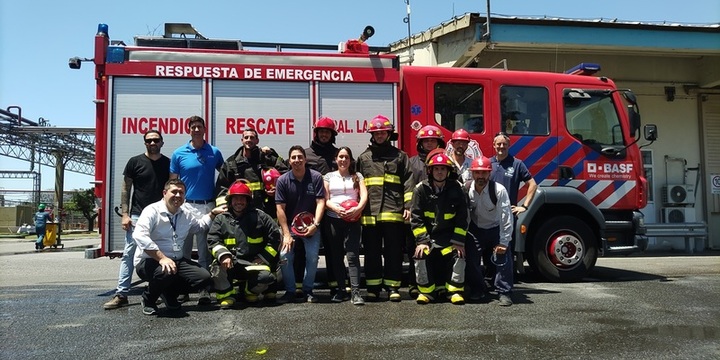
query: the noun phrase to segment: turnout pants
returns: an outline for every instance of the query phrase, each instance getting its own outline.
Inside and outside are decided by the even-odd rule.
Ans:
[[[455,293],[462,293],[464,289],[466,260],[457,256],[457,252],[450,246],[444,248],[432,247],[428,251],[426,250],[419,259],[415,259],[415,266],[416,280],[419,292],[426,295],[431,299],[435,298],[433,294],[440,294],[446,291],[448,295]]]
[[[403,252],[403,243],[405,240],[405,227],[404,223],[394,222],[378,222],[374,225],[367,225],[362,228],[362,240],[365,251],[365,267],[366,283],[368,292],[378,293],[383,285],[392,290],[398,290],[401,285]]]
[[[237,293],[232,284],[232,280],[236,280],[246,282],[243,291],[245,295],[258,295],[267,291],[270,286],[276,281],[276,277],[271,267],[266,264],[254,264],[248,261],[233,259],[233,267],[227,270],[223,269],[216,260],[211,266],[211,270],[212,278],[217,295],[217,299],[221,300]]]

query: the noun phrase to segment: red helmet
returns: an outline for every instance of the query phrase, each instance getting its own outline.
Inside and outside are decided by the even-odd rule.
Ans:
[[[262,179],[265,189],[269,191],[275,189],[275,185],[277,180],[281,175],[277,169],[273,168],[269,168],[269,169],[261,171]]]
[[[417,137],[418,150],[420,151],[422,139],[437,139],[439,147],[445,147],[444,135],[441,130],[437,126],[431,125],[426,125],[419,130],[416,137]]]
[[[457,140],[466,141],[471,141],[471,139],[468,132],[464,129],[458,129],[452,134],[451,141]]]
[[[454,169],[454,164],[450,158],[443,152],[432,153],[432,156],[429,155],[426,161],[426,166],[429,168],[433,166],[446,166]]]
[[[359,205],[359,204],[356,200],[352,199],[348,199],[339,204],[343,209],[348,210]],[[357,222],[360,218],[362,216],[361,212],[357,212],[356,216],[355,216],[351,218],[344,218],[345,221],[350,222]]]
[[[327,129],[331,131],[333,135],[337,135],[337,132],[335,128],[335,123],[331,118],[327,117],[320,117],[315,124],[314,129],[314,130],[321,129]]]
[[[371,120],[370,120],[367,131],[371,133],[379,131],[387,131],[392,132],[394,131],[394,127],[391,121],[386,117],[382,115],[378,115]]]
[[[303,236],[307,233],[308,229],[314,222],[314,215],[309,212],[305,211],[297,214],[293,219],[291,225],[291,230],[294,234],[299,236]]]
[[[492,167],[491,160],[483,155],[472,160],[471,165],[469,170],[472,171],[492,171]]]
[[[232,196],[241,195],[247,196],[252,198],[252,193],[249,187],[244,180],[236,180],[230,187],[226,196],[226,201],[229,202]]]

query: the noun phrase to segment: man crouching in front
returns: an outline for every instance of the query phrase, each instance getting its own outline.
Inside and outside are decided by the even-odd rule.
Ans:
[[[215,208],[209,213],[203,215],[185,204],[186,185],[179,179],[170,179],[164,186],[163,199],[147,206],[142,212],[133,231],[133,237],[138,246],[135,255],[135,264],[136,272],[141,279],[147,281],[148,285],[142,295],[141,306],[144,315],[156,315],[158,311],[156,303],[161,296],[168,310],[177,312],[182,307],[176,298],[188,285],[199,290],[211,285],[211,276],[209,272],[190,259],[183,257],[183,244],[189,234],[207,230],[214,216],[227,210],[225,205]]]

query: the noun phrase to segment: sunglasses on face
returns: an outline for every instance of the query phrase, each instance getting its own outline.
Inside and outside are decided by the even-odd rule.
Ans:
[[[152,143],[158,144],[163,141],[160,139],[146,139],[143,141],[147,144],[154,144]]]

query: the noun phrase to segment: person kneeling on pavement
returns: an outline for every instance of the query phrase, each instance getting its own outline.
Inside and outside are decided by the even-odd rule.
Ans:
[[[147,206],[142,212],[133,231],[133,238],[137,244],[135,255],[135,264],[136,272],[141,279],[147,281],[148,285],[142,295],[142,312],[147,315],[155,315],[158,311],[156,301],[162,296],[168,310],[177,311],[181,306],[177,300],[178,296],[188,285],[198,290],[207,288],[211,282],[210,273],[195,262],[183,256],[184,241],[188,235],[208,229],[214,216],[225,211],[225,205],[212,209],[210,213],[203,215],[185,204],[186,185],[179,178],[166,181],[163,192],[163,199]]]
[[[210,252],[215,259],[210,269],[220,307],[224,309],[230,308],[235,304],[237,293],[231,281],[236,280],[245,282],[242,295],[248,303],[258,302],[258,296],[262,294],[264,300],[275,301],[275,290],[270,290],[270,286],[277,281],[276,272],[278,264],[278,249],[281,238],[280,228],[268,214],[254,207],[250,188],[244,181],[238,180],[231,185],[226,196],[228,210],[215,218],[208,234],[208,244]]]
[[[468,210],[466,197],[459,183],[448,176],[455,169],[452,160],[442,150],[429,152],[426,162],[428,178],[414,187],[411,209],[411,228],[417,244],[414,256],[417,287],[420,293],[416,299],[417,304],[426,304],[434,300],[442,301],[445,296],[454,304],[461,305],[465,303],[463,295],[465,276],[465,241],[468,225]]]

